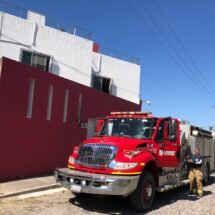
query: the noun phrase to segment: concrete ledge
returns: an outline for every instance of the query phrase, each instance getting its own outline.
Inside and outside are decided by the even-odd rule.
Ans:
[[[4,198],[28,193],[42,191],[59,187],[56,183],[54,177],[52,176],[48,176],[46,177],[39,177],[27,179],[13,181],[9,182],[1,183],[0,186],[0,198]]]

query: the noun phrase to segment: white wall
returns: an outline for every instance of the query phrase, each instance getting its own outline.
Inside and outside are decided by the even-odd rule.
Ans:
[[[35,46],[36,46],[36,50],[46,53],[53,56],[53,62],[52,71],[53,73],[74,81],[81,83],[85,85],[90,86],[91,80],[91,72],[92,52],[93,42],[73,35],[68,33],[59,31],[55,29],[44,26],[38,27],[38,29]]]
[[[0,57],[3,56],[19,61],[20,59],[20,51],[22,48],[29,49],[49,55],[53,57],[53,64],[51,67],[53,73],[55,74],[88,86],[90,86],[91,80],[91,73],[92,51],[93,42],[89,40],[64,32],[45,26],[37,24],[31,21],[27,20],[7,14],[0,14],[2,26],[1,30],[0,53]]]
[[[51,56],[52,59],[50,68],[52,73],[88,86],[91,86],[91,81],[92,67],[94,71],[99,70],[99,75],[110,78],[113,80],[112,94],[127,100],[137,103],[139,103],[139,92],[140,70],[140,66],[138,65],[93,52],[93,41],[64,32],[41,24],[37,24],[33,21],[20,18],[15,16],[0,12],[0,57],[4,56],[20,62],[20,50],[24,49],[36,51]]]
[[[111,78],[113,86],[112,87],[112,93],[117,96],[131,101],[135,103],[139,103],[140,97],[139,93],[140,89],[140,67],[139,65],[114,58],[96,53],[93,53],[93,67],[94,71],[97,71],[97,74],[106,77]]]

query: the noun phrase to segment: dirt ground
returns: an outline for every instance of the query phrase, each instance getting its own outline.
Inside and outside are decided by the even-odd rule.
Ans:
[[[204,197],[200,199],[193,196],[187,196],[188,187],[184,187],[163,193],[157,193],[155,202],[151,210],[146,213],[139,213],[134,211],[130,206],[129,200],[128,198],[108,197],[103,197],[85,196],[81,198],[78,198],[71,194],[71,192],[67,190],[49,191],[52,193],[46,193],[44,190],[40,195],[36,196],[27,195],[0,199],[0,215],[65,215],[108,214],[115,214],[136,215],[136,214],[161,215],[215,215],[215,174],[212,174],[209,185],[204,187]]]

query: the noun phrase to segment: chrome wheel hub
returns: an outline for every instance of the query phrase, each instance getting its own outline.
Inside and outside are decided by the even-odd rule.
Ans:
[[[147,196],[150,197],[152,196],[152,186],[151,186],[147,188],[146,187]]]

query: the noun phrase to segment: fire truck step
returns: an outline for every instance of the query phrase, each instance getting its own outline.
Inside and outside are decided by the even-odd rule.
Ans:
[[[189,184],[189,180],[187,179],[185,180],[184,180],[180,182],[173,184],[168,184],[161,186],[157,187],[156,190],[158,192],[163,192],[173,189],[183,186]]]

